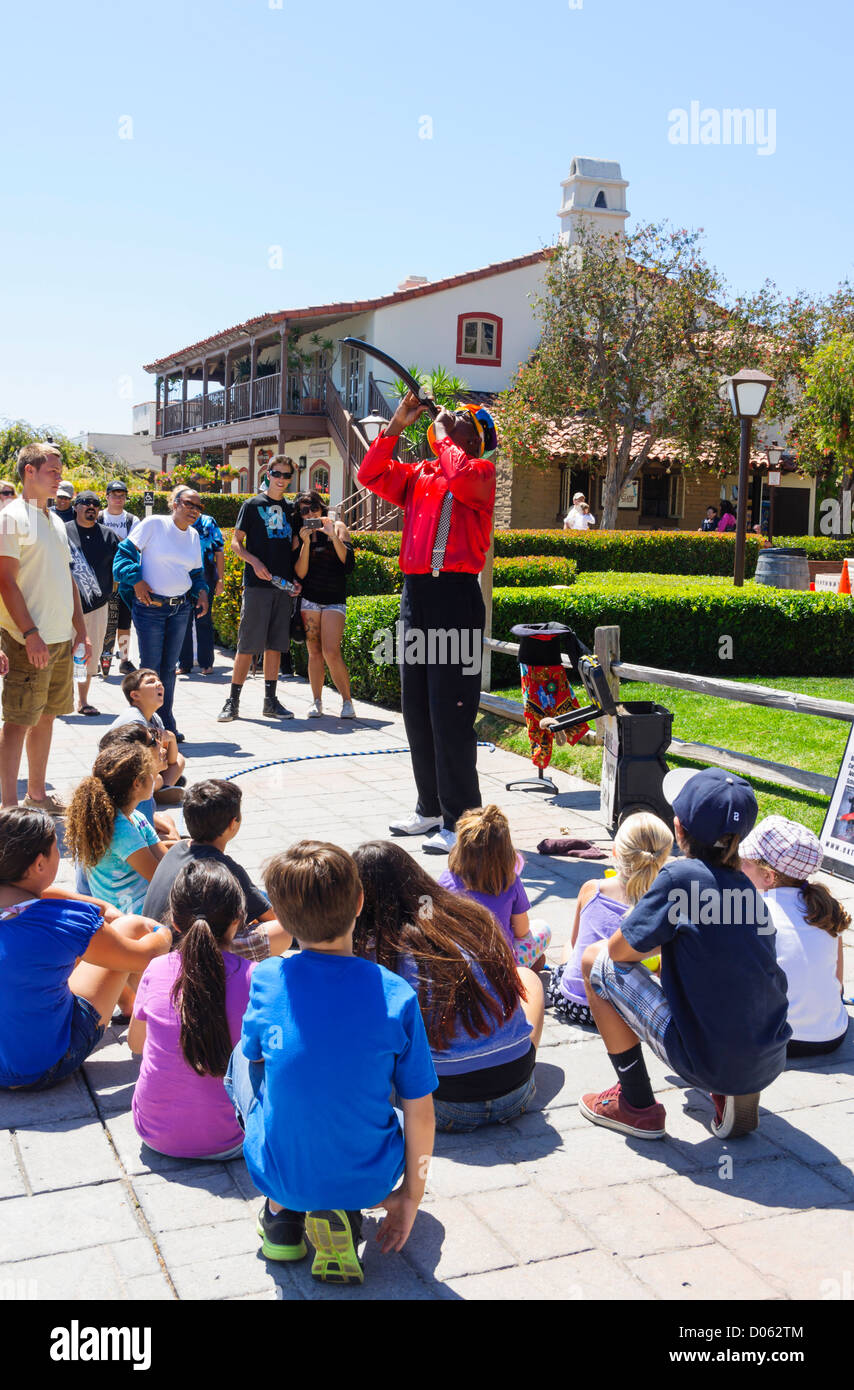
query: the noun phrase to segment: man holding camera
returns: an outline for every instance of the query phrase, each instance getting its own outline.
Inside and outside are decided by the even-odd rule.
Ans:
[[[229,722],[240,717],[239,706],[240,697],[253,657],[263,651],[263,671],[265,687],[263,715],[272,718],[293,718],[293,712],[280,704],[276,693],[281,654],[289,651],[292,597],[300,592],[300,584],[293,581],[294,551],[299,547],[298,532],[300,523],[292,505],[284,500],[286,491],[294,476],[294,465],[286,455],[279,454],[270,459],[266,472],[267,489],[244,503],[238,516],[231,547],[244,563],[243,591],[238,639],[230,692],[217,721]]]

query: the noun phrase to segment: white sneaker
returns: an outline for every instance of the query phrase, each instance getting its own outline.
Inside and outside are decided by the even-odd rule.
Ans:
[[[422,849],[426,852],[448,854],[455,845],[457,839],[455,832],[446,828],[439,828],[423,842]]]
[[[322,717],[323,713],[322,706],[322,702],[320,698],[313,701],[307,713],[307,717],[312,718]]]
[[[440,829],[442,824],[441,817],[422,816],[415,812],[405,819],[390,823],[389,828],[390,832],[400,835],[421,835],[433,830]]]
[[[343,702],[340,714],[340,719],[356,719],[356,713],[351,699]]]

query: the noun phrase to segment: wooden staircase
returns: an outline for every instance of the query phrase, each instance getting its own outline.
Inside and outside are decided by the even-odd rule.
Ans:
[[[358,422],[345,405],[329,374],[326,376],[326,413],[330,434],[344,461],[344,501],[340,509],[340,518],[352,532],[386,530],[399,532],[402,528],[403,516],[400,508],[383,500],[358,483],[357,474],[368,448]],[[392,412],[370,374],[369,379],[369,412],[379,414],[390,420]],[[416,455],[402,442],[398,447],[398,457],[405,461],[415,461]]]

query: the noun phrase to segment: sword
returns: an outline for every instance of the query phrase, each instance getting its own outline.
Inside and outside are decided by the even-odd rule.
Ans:
[[[381,361],[387,366],[408,386],[410,390],[425,407],[433,420],[437,419],[440,409],[428,394],[426,388],[405,368],[390,355],[377,347],[355,337],[345,337],[340,340],[341,344],[354,348]]]

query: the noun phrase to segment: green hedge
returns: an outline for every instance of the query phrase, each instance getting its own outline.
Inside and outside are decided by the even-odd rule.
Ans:
[[[353,543],[356,550],[370,551],[376,554],[387,556],[398,556],[400,550],[401,534],[397,532],[377,531],[379,532],[356,532],[352,534]]]
[[[733,534],[635,530],[594,532],[552,530],[500,530],[495,533],[495,556],[526,555],[552,555],[567,556],[577,562],[579,572],[610,571],[704,575],[732,575],[736,547]],[[748,535],[745,552],[746,572],[749,578],[754,572],[759,548],[758,538]]]
[[[578,567],[574,560],[559,556],[529,556],[496,557],[494,561],[493,580],[494,588],[511,588],[544,585],[569,585],[575,581]]]
[[[621,652],[626,661],[673,670],[720,676],[849,675],[854,671],[854,604],[843,598],[758,587],[750,584],[736,591],[720,581],[695,581],[679,590],[678,581],[661,583],[657,575],[644,575],[642,585],[629,588],[617,576],[580,582],[562,593],[549,588],[499,589],[494,591],[493,628],[495,637],[513,642],[511,628],[522,621],[563,621],[592,649],[596,626],[617,625],[621,628]],[[399,707],[399,679],[396,665],[376,664],[371,653],[381,630],[393,633],[400,609],[397,595],[382,595],[349,601],[342,651],[356,696]],[[493,652],[493,687],[510,686],[519,680],[516,660]],[[721,637],[732,638],[732,659],[721,659]],[[303,649],[297,647],[297,670],[304,670]],[[709,728],[710,742],[714,743],[714,728]]]
[[[212,516],[220,527],[234,527],[240,508],[245,500],[257,494],[224,494],[204,492],[200,494],[203,502],[205,513]],[[139,517],[144,517],[146,513],[142,493],[129,496],[125,505],[126,510]],[[166,514],[169,510],[169,492],[154,491],[154,515]]]

